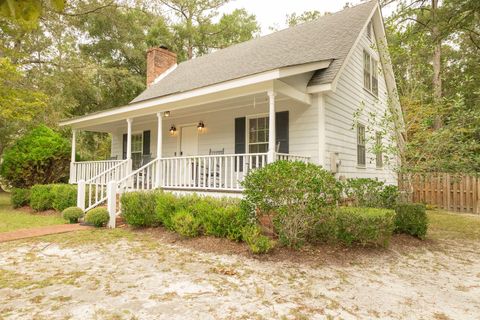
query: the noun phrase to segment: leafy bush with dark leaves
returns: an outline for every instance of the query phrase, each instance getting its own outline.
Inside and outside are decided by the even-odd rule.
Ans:
[[[48,184],[66,181],[70,162],[70,142],[58,133],[47,127],[42,125],[34,129],[29,133],[19,139],[10,147],[5,150],[3,154],[3,161],[0,167],[0,175],[12,187],[27,188],[37,184]]]
[[[395,222],[395,231],[400,233],[404,233],[415,236],[421,239],[424,239],[426,235],[428,227],[428,219],[426,213],[426,208],[424,204],[418,203],[402,203],[397,205],[395,209],[396,213]]]
[[[339,199],[341,190],[340,185],[331,173],[314,164],[288,161],[277,161],[259,169],[253,170],[249,173],[243,182],[245,201],[253,207],[257,209],[260,214],[274,214],[274,223],[276,231],[282,244],[291,247],[299,247],[306,241],[308,236],[312,231],[316,215],[322,208],[335,205]]]

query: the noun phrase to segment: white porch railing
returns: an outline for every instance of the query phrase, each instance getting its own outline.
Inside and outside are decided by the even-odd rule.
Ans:
[[[198,191],[212,191],[223,192],[227,191],[239,192],[243,190],[241,183],[249,171],[266,166],[268,157],[266,153],[257,153],[253,154],[240,154],[218,155],[192,156],[157,159],[130,173],[131,161],[127,160],[121,161],[107,170],[86,181],[79,181],[77,205],[86,211],[107,201],[108,206],[111,217],[109,227],[115,227],[115,216],[120,212],[117,208],[117,195],[130,191],[141,190],[151,190],[156,188]],[[308,162],[310,157],[287,154],[275,154],[275,160],[301,161]]]
[[[310,157],[308,156],[297,155],[281,153],[276,153],[276,160],[282,160],[295,161],[308,162],[310,161]]]
[[[70,174],[70,183],[78,183],[78,181],[82,180],[86,181],[100,175],[118,165],[125,162],[125,160],[107,160],[103,161],[96,161],[74,162],[71,163]]]
[[[130,167],[130,160],[122,160],[105,171],[85,181],[80,179],[78,182],[78,187],[77,206],[87,211],[106,201],[107,197],[107,186],[110,181],[118,181],[127,175]]]

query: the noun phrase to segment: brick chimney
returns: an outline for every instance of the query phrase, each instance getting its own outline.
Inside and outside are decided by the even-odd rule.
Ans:
[[[147,51],[147,87],[153,84],[154,80],[159,76],[166,71],[171,67],[177,63],[177,55],[174,53],[168,50],[168,48],[163,46],[159,47],[151,48]]]

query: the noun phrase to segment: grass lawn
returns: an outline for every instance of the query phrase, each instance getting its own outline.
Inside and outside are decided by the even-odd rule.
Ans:
[[[444,211],[428,211],[429,227],[427,237],[432,239],[441,240],[480,240],[480,216],[471,214],[452,213]]]
[[[18,210],[12,209],[10,202],[10,195],[6,193],[0,193],[0,232],[6,232],[15,230],[20,229],[24,229],[52,225],[63,224],[67,222],[59,215],[38,215],[32,214]]]

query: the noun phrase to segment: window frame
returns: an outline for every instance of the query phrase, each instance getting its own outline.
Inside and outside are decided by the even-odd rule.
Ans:
[[[269,115],[265,113],[266,114],[260,114],[247,116],[246,119],[246,153],[266,153],[268,152],[269,132]],[[266,136],[266,141],[264,142],[251,142],[250,139],[250,121],[254,119],[257,120],[262,118],[266,119],[265,120],[266,133],[265,138]],[[252,145],[266,145],[267,147],[267,151],[263,152],[251,152],[250,150],[250,146]]]
[[[358,122],[356,126],[357,128],[356,132],[357,146],[357,166],[362,168],[366,167],[366,129],[364,124]],[[363,163],[360,161],[363,160]]]
[[[364,48],[363,53],[363,88],[373,95],[378,98],[378,62],[368,50]],[[368,68],[366,67],[368,63]]]

